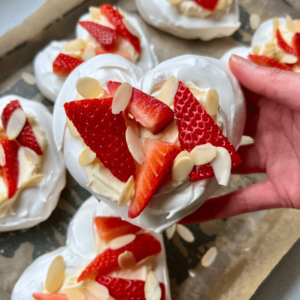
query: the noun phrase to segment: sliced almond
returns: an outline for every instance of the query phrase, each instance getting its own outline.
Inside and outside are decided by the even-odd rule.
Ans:
[[[5,154],[3,146],[0,144],[0,164],[2,167],[5,166],[6,162]]]
[[[57,256],[52,262],[48,270],[48,271],[45,283],[45,287],[48,292],[53,293],[57,292],[61,287],[64,281],[65,275],[65,264],[64,260],[62,256]]]
[[[183,157],[191,157],[190,153],[188,151],[184,150],[185,151],[181,151],[176,157],[174,161],[174,163],[178,160]]]
[[[29,188],[36,185],[44,179],[44,175],[42,174],[36,174],[38,175],[31,176],[29,180],[24,182],[22,185],[22,188]]]
[[[259,27],[261,20],[259,15],[257,14],[251,14],[249,20],[251,29],[254,30],[255,30]]]
[[[136,134],[134,130],[131,126],[129,126],[126,131],[126,140],[128,147],[129,150],[135,160],[140,164],[141,164],[145,161],[145,157],[143,152],[141,140],[139,138]]]
[[[135,234],[127,234],[114,239],[109,242],[109,248],[113,250],[115,250],[123,247],[129,244],[135,240],[136,236]]]
[[[67,126],[69,130],[71,135],[73,136],[71,137],[76,137],[80,136],[80,135],[77,130],[72,121],[69,120],[71,119],[67,118]]]
[[[95,281],[89,281],[86,286],[87,291],[98,299],[101,300],[108,300],[110,296],[109,297],[109,292],[107,288],[103,285],[102,285]]]
[[[96,57],[96,53],[94,47],[93,47],[89,45],[84,49],[82,56],[81,57],[83,61],[86,61],[94,57],[95,55]]]
[[[211,165],[214,171],[215,176],[217,180],[220,185],[227,186],[231,172],[231,158],[229,153],[226,148],[221,147],[217,147],[217,155],[215,159],[211,162]]]
[[[24,72],[22,75],[22,79],[29,85],[34,85],[36,84],[36,80],[35,76],[27,72]]]
[[[295,20],[294,19],[293,24],[294,22],[295,32],[300,32],[300,20]]]
[[[130,21],[125,18],[123,18],[123,23],[129,32],[133,35],[139,38],[141,37],[141,35],[138,31],[130,22]]]
[[[147,278],[145,284],[145,296],[146,300],[160,300],[161,298],[162,293],[159,282],[156,275],[153,271],[151,271],[147,274]]]
[[[91,163],[95,160],[96,156],[96,153],[91,150],[89,149],[91,148],[85,148],[81,153],[78,159],[78,161],[81,166],[85,166]]]
[[[293,33],[295,33],[295,27],[292,19],[288,14],[286,17],[286,26],[289,31]]]
[[[89,7],[89,11],[92,17],[100,20],[101,18],[100,11],[99,7],[97,7],[91,6],[93,7]]]
[[[175,161],[175,162],[172,169],[172,178],[175,183],[179,183],[182,182],[187,179],[188,176],[191,172],[194,166],[194,162],[193,162],[192,158],[188,157],[183,157],[179,159]]]
[[[261,47],[260,47],[256,45],[257,46],[254,46],[252,50],[253,54],[259,55],[260,53]]]
[[[180,224],[178,224],[177,227],[177,232],[182,239],[189,243],[191,243],[195,241],[195,238],[192,232],[187,227]]]
[[[201,263],[203,267],[207,267],[211,265],[214,261],[217,256],[217,248],[215,247],[211,247],[204,255],[201,260]]]
[[[118,203],[119,206],[122,207],[126,205],[131,198],[133,193],[135,181],[133,176],[131,176],[126,183],[126,184],[122,190]]]
[[[206,144],[197,146],[190,152],[191,159],[192,158],[195,166],[196,164],[197,166],[206,164],[210,162],[216,157],[217,153],[216,147],[215,147],[209,143]]]
[[[18,137],[24,126],[27,118],[26,115],[24,111],[20,109],[16,109],[12,114],[8,122],[8,124],[6,130],[7,135],[10,141]]]
[[[206,105],[206,111],[207,111],[209,115],[213,116],[217,113],[219,106],[219,96],[217,92],[214,88],[211,88],[208,92],[206,98],[205,107]]]
[[[132,252],[128,251],[126,251],[124,252],[118,256],[118,263],[121,269],[129,269],[133,268],[136,264],[136,260]]]
[[[173,224],[171,227],[167,228],[165,232],[166,232],[166,237],[167,235],[168,240],[171,240],[175,233],[176,232],[177,224]]]
[[[167,0],[170,4],[175,6],[179,6],[184,0]]]
[[[122,111],[125,111],[126,107],[127,107],[132,95],[132,87],[129,83],[125,82],[121,84],[117,90],[113,98],[112,107],[112,113],[114,114],[118,114]]]
[[[158,95],[155,97],[159,100],[163,102],[170,107],[171,106],[173,105],[175,95],[176,95],[178,88],[179,83],[179,79],[173,76],[171,76],[164,84],[160,90]]]
[[[274,18],[273,21],[273,41],[275,38],[277,29],[279,28],[280,24],[279,20],[276,18]]]
[[[298,60],[299,59],[295,56],[294,55],[284,54],[281,59],[280,61],[283,63],[292,64],[296,63]]]
[[[76,88],[79,94],[83,97],[87,99],[90,99],[97,98],[102,92],[101,86],[99,81],[93,78],[89,77],[85,77],[78,79],[76,83]]]
[[[36,152],[31,149],[27,147],[24,147],[24,151],[26,158],[34,164],[38,164],[40,161],[40,157]]]
[[[81,292],[79,288],[70,288],[72,289],[67,289],[66,291],[66,295],[68,299],[69,300],[86,300],[86,296]]]
[[[63,48],[66,52],[80,51],[85,45],[85,41],[82,39],[76,39],[74,40],[73,40],[65,44]]]

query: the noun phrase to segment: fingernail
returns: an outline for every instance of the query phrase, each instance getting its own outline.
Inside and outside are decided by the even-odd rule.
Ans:
[[[253,69],[257,67],[257,65],[251,61],[240,56],[233,54],[231,56],[232,61],[237,64],[241,66],[242,67],[249,69]]]

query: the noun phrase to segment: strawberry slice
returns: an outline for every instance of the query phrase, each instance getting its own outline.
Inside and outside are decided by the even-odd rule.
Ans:
[[[78,22],[78,24],[88,31],[91,36],[105,49],[109,51],[110,50],[114,47],[117,39],[119,35],[117,31],[111,28],[98,24],[94,22],[86,21],[82,21]]]
[[[22,146],[27,147],[34,151],[39,155],[43,155],[43,152],[36,137],[28,119],[27,117],[27,119],[24,126],[22,130],[17,138],[17,140]],[[10,118],[15,110],[19,109],[23,110],[18,100],[13,100],[15,101],[12,101],[8,104],[6,106],[3,110],[1,117],[2,123],[5,129],[6,129]]]
[[[1,135],[0,139],[0,143],[3,148],[5,156],[5,166],[2,167],[3,174],[3,178],[6,188],[8,196],[9,199],[13,197],[17,191],[18,190],[19,168],[18,151],[19,147],[17,142],[14,140],[10,140],[6,137]]]
[[[215,10],[219,0],[192,0],[196,3],[204,8],[213,12]]]
[[[138,170],[136,179],[135,184],[135,193],[132,201],[129,208],[128,213],[128,217],[132,219],[137,217],[144,209],[151,198],[158,188],[165,180],[171,172],[174,160],[181,150],[178,146],[169,143],[151,139],[146,139],[144,144],[145,160],[142,164]]]
[[[153,237],[150,233],[143,233],[137,235],[133,242],[125,246],[115,250],[108,248],[98,255],[85,269],[78,278],[78,282],[89,279],[93,279],[97,276],[105,275],[109,273],[120,269],[118,262],[118,256],[126,251],[131,252],[135,258],[137,263],[142,260],[150,256],[159,254],[161,251],[161,247],[160,242]]]
[[[297,56],[296,55],[295,50],[289,45],[287,43],[282,36],[281,31],[280,33],[279,27],[276,31],[277,46],[281,49],[286,53],[289,54]]]
[[[97,282],[107,287],[109,291],[110,296],[117,300],[146,300],[145,293],[145,281],[139,280],[123,279],[123,278],[104,276],[97,276],[96,279]],[[165,300],[165,287],[163,283],[160,283],[160,287],[162,292],[161,300]]]
[[[56,57],[56,58],[53,63],[53,73],[59,76],[66,77],[77,67],[82,63],[83,63],[83,61],[68,55],[61,53]]]
[[[173,121],[174,117],[174,112],[170,109],[168,105],[137,89],[133,88],[132,96],[128,105],[126,111],[134,117],[137,122],[150,131],[155,135],[166,127]],[[109,81],[106,86],[108,91],[111,96],[113,96],[118,88],[122,83],[118,82]]]
[[[298,33],[295,33],[292,40],[292,44],[295,50],[295,52],[299,59],[300,59],[300,32],[296,32]]]
[[[113,6],[106,4],[100,6],[100,11],[115,27],[119,34],[130,42],[133,46],[139,55],[140,57],[141,55],[141,48],[140,41],[138,37],[133,35],[126,27],[123,22],[123,18],[124,18]]]
[[[280,62],[268,57],[261,55],[249,54],[247,58],[256,64],[261,66],[268,67],[276,68],[288,71],[289,71],[293,70],[287,64],[283,63]]]
[[[128,148],[125,136],[126,128],[125,120],[122,114],[122,112],[118,114],[112,114],[111,106],[113,98],[104,98],[100,99],[87,99],[65,103],[64,106],[67,116],[71,120],[86,144],[96,155],[104,165],[104,166],[110,170],[113,175],[123,182],[126,182],[132,175],[135,176],[136,169],[134,160]]]
[[[194,96],[187,86],[181,82],[179,82],[178,90],[175,96],[174,107],[175,115],[177,118],[177,122],[179,133],[178,135],[182,150],[186,150],[190,152],[193,148],[199,145],[210,143],[214,146],[219,147],[223,147],[227,149],[231,157],[232,164],[232,168],[237,167],[241,162],[240,158],[232,144],[228,141],[227,137],[223,135],[221,130],[218,126]],[[207,178],[212,177],[214,174],[213,170],[210,164],[199,166],[195,166],[190,175],[190,181],[193,182]]]
[[[134,233],[136,233],[141,230],[141,228],[137,226],[133,225],[126,221],[125,221],[118,217],[103,217],[97,216],[99,217],[95,217],[94,221],[97,229],[98,235],[101,240],[110,240],[116,238],[120,236],[129,234]]]
[[[31,296],[36,300],[68,300],[67,295],[65,294],[60,294],[44,293],[35,293]]]

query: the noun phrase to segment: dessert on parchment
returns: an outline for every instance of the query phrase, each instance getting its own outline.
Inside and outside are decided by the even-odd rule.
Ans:
[[[65,185],[65,167],[62,155],[55,149],[52,130],[52,116],[42,104],[14,95],[8,95],[0,99],[0,118],[1,116],[0,128],[0,231],[6,231],[31,227],[47,219],[57,204],[61,190]]]
[[[34,70],[37,80],[37,84],[43,95],[54,103],[60,91],[67,76],[78,66],[89,59],[95,56],[109,53],[122,56],[140,67],[145,71],[154,67],[158,62],[155,54],[153,45],[149,44],[138,17],[125,13],[119,8],[104,4],[99,7],[90,7],[89,13],[83,15],[79,20],[76,27],[76,39],[71,41],[53,41],[40,52],[37,55],[34,61]]]
[[[103,55],[95,58],[78,67],[79,73],[72,73],[66,82],[58,99],[54,113],[54,134],[58,149],[63,151],[67,167],[76,180],[98,199],[103,201],[111,207],[123,218],[143,228],[161,231],[195,210],[217,189],[218,185],[227,185],[231,171],[241,163],[240,158],[236,151],[241,139],[245,120],[244,97],[236,80],[223,63],[215,59],[189,55],[174,58],[164,62],[145,74],[138,68],[123,58],[110,55]]]

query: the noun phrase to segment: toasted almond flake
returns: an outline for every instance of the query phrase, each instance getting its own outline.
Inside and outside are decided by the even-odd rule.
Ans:
[[[201,260],[201,263],[203,267],[207,267],[211,265],[214,261],[217,256],[217,248],[215,247],[211,247],[204,255]]]
[[[174,161],[174,163],[178,160],[183,157],[190,157],[191,159],[191,156],[189,152],[185,150],[183,151],[181,151],[176,157]]]
[[[91,6],[90,8],[89,6],[89,11],[92,17],[98,18],[101,19],[100,11],[99,7],[97,7]]]
[[[276,44],[274,43],[269,43],[267,44],[266,44],[264,48],[268,50],[276,48]]]
[[[0,143],[0,164],[2,167],[5,166],[6,162],[5,153],[2,145]]]
[[[79,79],[78,79],[76,83],[76,88],[79,94],[83,97],[87,99],[91,99],[96,98],[103,92],[101,88],[100,83],[99,81],[93,78],[89,77],[83,77]]]
[[[24,151],[26,158],[30,161],[35,164],[38,164],[40,161],[40,157],[36,152],[31,149],[27,147],[24,147]]]
[[[272,54],[277,50],[276,47],[277,46],[271,47],[269,47],[265,46],[263,50],[263,55],[268,55]]]
[[[133,193],[135,181],[133,176],[131,176],[126,183],[126,184],[122,190],[118,203],[119,206],[122,207],[126,205],[131,198]]]
[[[26,119],[26,115],[24,111],[20,109],[18,109],[14,111],[9,120],[8,123],[6,131],[7,135],[10,140],[12,140],[18,137],[24,126],[27,118]]]
[[[79,290],[81,289],[75,288],[70,288],[72,289],[68,289],[67,288],[66,293],[68,300],[86,300],[86,298],[84,294]]]
[[[112,107],[112,113],[114,114],[118,114],[122,111],[125,111],[126,107],[127,107],[132,95],[132,87],[129,83],[125,82],[118,87],[118,88],[113,98]]]
[[[96,57],[96,53],[94,47],[93,47],[89,45],[84,49],[82,56],[81,57],[83,61],[86,61],[94,57],[95,55]]]
[[[244,136],[243,134],[240,144],[240,146],[245,145],[253,144],[254,142],[253,138],[252,138],[249,136]]]
[[[67,126],[69,130],[72,137],[76,137],[80,136],[80,135],[77,130],[72,121],[69,120],[71,119],[67,118]]]
[[[194,242],[195,238],[193,234],[187,227],[180,224],[178,224],[177,227],[177,232],[182,239],[189,243],[190,243]]]
[[[96,153],[91,150],[89,149],[91,148],[85,148],[81,153],[78,159],[78,163],[82,166],[85,166],[91,163],[95,160],[96,156]]]
[[[187,179],[188,176],[192,170],[194,166],[194,162],[193,162],[192,158],[188,157],[183,157],[179,159],[175,161],[175,162],[172,169],[172,178],[175,183],[179,183],[182,182]]]
[[[136,236],[135,234],[127,234],[114,239],[109,242],[109,248],[113,250],[115,250],[123,247],[129,244],[135,240]]]
[[[162,292],[160,287],[159,282],[156,275],[153,271],[149,271],[148,275],[147,273],[147,278],[145,284],[145,288],[144,293],[145,291],[145,296],[146,300],[160,300],[161,298]]]
[[[62,256],[57,256],[52,262],[48,270],[48,271],[45,283],[45,287],[48,292],[53,293],[57,292],[61,287],[64,281],[65,275],[65,264],[64,260]]]
[[[286,26],[289,31],[293,33],[295,32],[295,27],[292,19],[288,14],[286,17]]]
[[[170,4],[175,6],[179,6],[184,0],[167,0]]]
[[[22,188],[29,188],[36,185],[41,181],[43,180],[44,176],[43,174],[38,174],[36,175],[35,175],[31,177],[30,178],[30,179],[22,184]]]
[[[216,147],[215,147],[209,143],[201,145],[195,147],[190,153],[191,158],[193,159],[194,165],[198,165],[197,166],[206,164],[210,162],[216,157],[217,153]]]
[[[260,16],[257,14],[251,14],[249,19],[250,23],[250,28],[251,26],[252,30],[256,30],[259,26],[261,21]]]
[[[281,61],[282,63],[293,64],[297,62],[298,60],[298,58],[296,56],[287,54],[284,54],[281,59]]]
[[[254,46],[252,51],[254,55],[255,54],[258,55],[260,53],[261,47],[257,46]]]
[[[231,172],[231,158],[229,153],[226,148],[221,147],[217,147],[217,155],[215,159],[211,162],[211,165],[214,171],[215,176],[217,180],[220,185],[227,186]]]
[[[138,31],[130,22],[130,21],[125,18],[123,19],[123,23],[129,32],[133,35],[137,37],[141,38],[141,34]]]
[[[27,72],[24,72],[22,75],[22,79],[29,85],[34,85],[36,84],[36,80],[35,76]]]
[[[164,84],[160,90],[158,95],[155,97],[159,100],[163,102],[170,107],[171,106],[173,105],[175,95],[176,95],[178,88],[179,83],[179,79],[173,76],[171,76]]]
[[[176,231],[177,224],[173,224],[173,225],[168,228],[167,228],[165,232],[166,232],[166,237],[167,235],[168,240],[171,240],[174,235]]]
[[[109,292],[107,288],[107,287],[104,286],[95,281],[89,281],[86,286],[87,291],[98,299],[101,300],[108,300],[109,298]]]
[[[77,39],[73,40],[65,44],[63,48],[66,52],[70,53],[71,52],[77,51],[81,51],[81,49],[83,49],[85,45],[85,41],[82,39]]]
[[[273,40],[274,40],[276,36],[276,32],[280,25],[280,23],[278,19],[276,18],[274,18],[273,21]]]
[[[121,269],[129,269],[133,268],[136,264],[136,260],[132,252],[128,251],[126,251],[124,252],[118,256],[118,263]]]
[[[293,24],[294,22],[295,32],[300,32],[300,20],[295,20],[294,19]]]
[[[134,130],[131,126],[129,126],[126,131],[126,140],[128,148],[134,159],[140,164],[141,164],[145,161],[145,157],[143,152],[141,140],[139,138],[136,134]]]
[[[219,106],[219,96],[217,92],[214,88],[211,88],[208,92],[206,98],[205,104],[206,108],[206,112],[207,111],[209,115],[213,116],[217,113]]]

